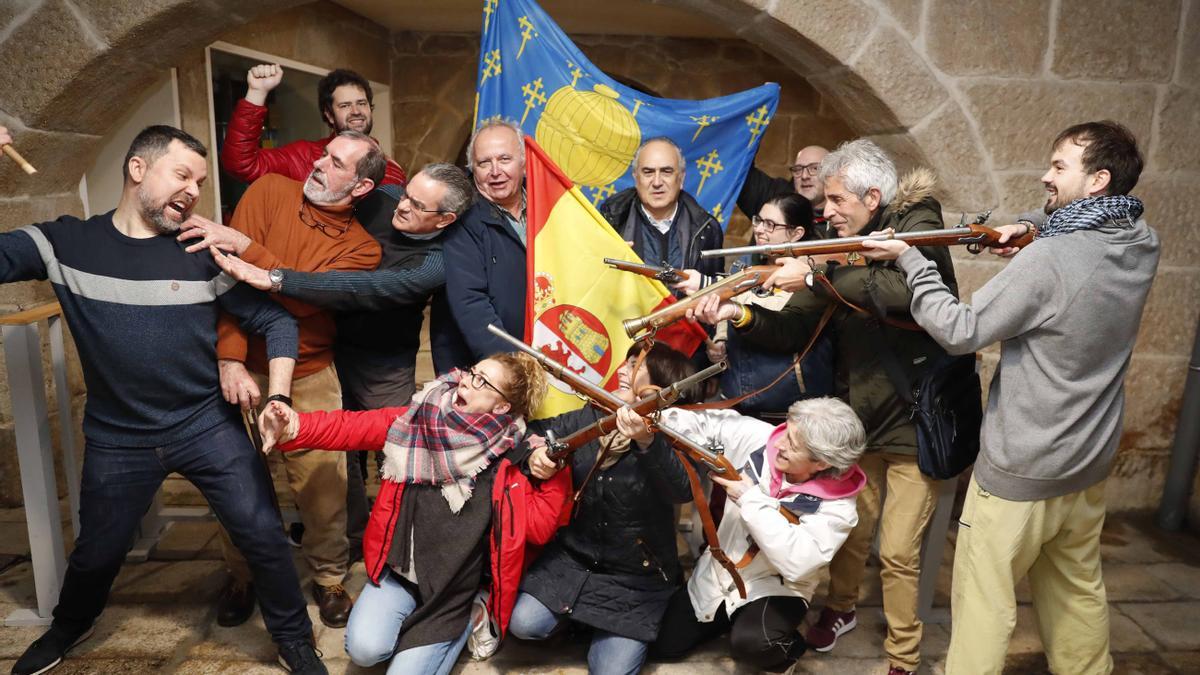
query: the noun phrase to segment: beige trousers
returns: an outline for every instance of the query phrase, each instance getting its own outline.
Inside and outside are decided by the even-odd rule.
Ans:
[[[1109,623],[1106,593],[1101,574],[1100,537],[1105,515],[1104,482],[1078,492],[1051,499],[1026,502],[1008,501],[984,491],[972,476],[963,512],[956,546],[952,590],[952,635],[946,669],[947,675],[1001,674],[1016,618],[1015,585],[1028,574],[1037,624],[1051,671],[1057,674],[1108,674],[1114,669],[1109,650]]]
[[[346,524],[347,465],[345,453],[319,450],[298,450],[281,454],[288,482],[305,528],[302,550],[313,572],[313,580],[321,586],[340,584],[346,576],[348,566]],[[295,409],[299,412],[341,409],[341,390],[335,368],[331,366],[292,382],[292,396]],[[238,582],[249,583],[251,579],[250,567],[222,528],[222,548],[229,571]],[[254,377],[265,397],[267,380],[255,373]]]
[[[883,608],[888,627],[884,647],[891,665],[916,672],[920,662],[920,644],[923,626],[917,614],[921,543],[936,503],[936,482],[920,473],[915,456],[896,453],[874,452],[863,455],[859,463],[867,477],[867,485],[857,498],[858,523],[830,564],[830,585],[827,606],[838,612],[848,612],[856,606],[868,556],[878,524],[879,530]],[[880,494],[886,484],[886,497]]]

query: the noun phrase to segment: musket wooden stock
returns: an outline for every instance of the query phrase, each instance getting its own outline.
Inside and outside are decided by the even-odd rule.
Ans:
[[[1032,242],[1032,233],[1004,243],[1000,243],[1000,233],[996,230],[977,223],[969,223],[955,228],[906,232],[883,231],[866,235],[826,240],[794,242],[701,251],[701,258],[724,257],[757,254],[772,256],[809,257],[830,254],[859,252],[865,250],[863,243],[869,241],[899,240],[919,247],[965,245],[972,254],[979,254],[983,248],[1000,247],[1014,247],[1021,248]]]
[[[700,289],[691,295],[657,310],[645,316],[623,320],[622,325],[629,338],[638,339],[651,335],[659,329],[684,318],[688,310],[693,307],[703,298],[716,295],[723,301],[758,287],[778,268],[772,265],[750,266],[739,272],[727,276],[717,282]]]
[[[604,258],[602,262],[616,269],[641,275],[646,277],[655,279],[665,284],[674,284],[684,281],[685,277],[680,272],[669,266],[659,266],[640,263],[611,258]]]

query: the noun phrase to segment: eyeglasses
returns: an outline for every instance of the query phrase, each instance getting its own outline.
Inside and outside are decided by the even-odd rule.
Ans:
[[[409,203],[411,209],[422,212],[429,213],[443,214],[447,212],[440,209],[429,209],[421,202],[413,198],[407,193],[401,196],[397,204],[397,209],[399,209],[399,204],[407,200]]]
[[[492,390],[507,402],[509,402],[505,394],[497,387],[491,383],[480,373],[473,367],[466,372],[471,378],[472,387],[477,390],[486,387]]]
[[[306,198],[302,200],[298,213],[298,217],[302,223],[310,227],[317,229],[327,236],[334,237],[338,237],[345,233],[349,228],[354,218],[353,213],[344,221],[324,222],[318,219],[312,212],[312,208]]]
[[[771,220],[755,215],[751,219],[752,227],[761,229],[768,233],[772,233],[778,228],[789,230],[793,228],[785,224],[775,222]]]
[[[374,110],[374,104],[364,99],[355,101],[338,103],[333,107],[339,111],[344,112],[352,111],[352,109],[363,108],[370,110]]]
[[[818,161],[814,163],[806,164],[798,164],[789,166],[789,170],[794,177],[798,177],[805,174],[816,175],[820,164]]]

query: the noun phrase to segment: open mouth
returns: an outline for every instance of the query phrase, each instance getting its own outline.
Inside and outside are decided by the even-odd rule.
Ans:
[[[163,209],[163,213],[175,220],[182,221],[187,218],[190,205],[186,200],[174,200],[167,203]]]
[[[455,410],[460,412],[464,410],[466,406],[466,402],[464,398],[461,393],[456,390],[456,393],[452,405]]]

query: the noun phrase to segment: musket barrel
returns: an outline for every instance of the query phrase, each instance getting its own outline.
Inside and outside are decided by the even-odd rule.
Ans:
[[[952,239],[976,234],[974,229],[967,227],[948,228],[949,229],[894,233],[888,232],[877,232],[869,234],[828,240],[807,241],[707,250],[700,253],[701,258],[727,257],[753,254],[801,256],[848,252],[858,250],[864,241],[884,241],[893,239],[903,241],[941,237]]]

